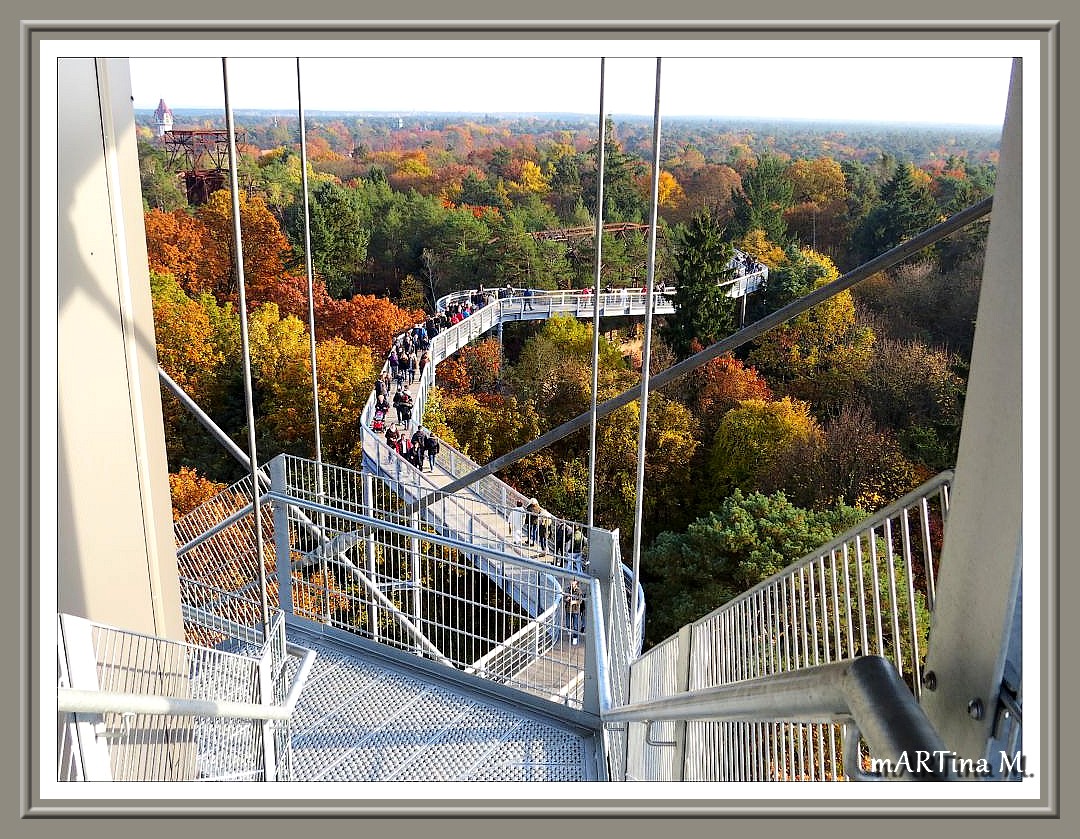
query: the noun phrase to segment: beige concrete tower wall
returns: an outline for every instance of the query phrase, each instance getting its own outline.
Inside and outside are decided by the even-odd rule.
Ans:
[[[178,639],[183,636],[161,404],[129,72],[126,60],[79,59],[59,60],[58,121],[58,255],[58,610],[137,631]]]

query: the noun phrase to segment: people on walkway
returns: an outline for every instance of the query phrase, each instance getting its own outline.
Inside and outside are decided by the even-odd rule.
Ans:
[[[390,373],[384,369],[376,381],[375,389],[377,398],[381,396],[388,399],[391,385]]]
[[[525,310],[533,311],[533,307],[532,303],[533,291],[530,287],[523,290],[524,306]]]
[[[412,397],[408,392],[403,384],[398,386],[400,387],[394,397],[393,403],[399,423],[407,426],[411,420],[413,405]]]
[[[424,443],[429,462],[429,467],[431,472],[435,472],[436,458],[441,449],[440,440],[426,428],[426,434]]]
[[[422,471],[423,453],[421,449],[416,443],[416,438],[414,434],[413,439],[405,438],[406,447],[404,453],[405,459],[419,470]]]
[[[386,444],[391,449],[391,455],[388,456],[388,464],[393,462],[392,453],[400,453],[400,440],[401,434],[399,425],[395,423],[387,426],[385,433]]]
[[[575,578],[569,580],[564,589],[564,594],[572,645],[578,645],[584,628],[583,623],[583,599],[580,582]]]
[[[533,544],[538,544],[540,540],[540,520],[541,508],[536,498],[534,496],[526,506],[528,539]]]
[[[539,515],[539,536],[538,541],[541,549],[547,552],[554,552],[555,538],[555,520],[552,514],[546,508],[541,508]]]

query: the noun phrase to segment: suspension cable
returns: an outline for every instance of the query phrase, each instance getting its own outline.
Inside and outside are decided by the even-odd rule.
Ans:
[[[318,380],[317,375],[315,322],[315,314],[313,294],[313,262],[311,248],[309,191],[307,168],[306,137],[305,119],[302,101],[302,89],[300,77],[300,59],[296,58],[296,64],[302,183],[304,215],[304,248],[307,280],[310,356],[313,396],[315,454],[317,463],[321,464],[322,459]]]
[[[250,350],[246,298],[237,171],[237,157],[233,114],[229,96],[227,59],[222,57],[222,70],[226,120],[228,132],[228,147],[230,170],[230,189],[232,204],[235,269],[237,273],[240,323],[244,376],[244,384],[252,494],[256,548],[256,561],[258,566],[261,604],[261,615],[264,637],[269,637],[269,614],[260,504],[259,468],[256,445]]]
[[[632,594],[631,615],[636,615],[639,599],[639,577],[642,535],[643,504],[650,373],[651,367],[651,344],[654,300],[653,295],[655,275],[656,230],[658,219],[658,187],[660,168],[660,136],[661,124],[660,107],[661,59],[657,57],[656,66],[653,140],[653,165],[650,206],[650,226],[646,293],[645,328],[642,351],[642,376],[640,386],[640,402],[635,493],[634,522],[632,549]]]
[[[296,61],[298,114],[299,124],[304,222],[304,246],[308,299],[308,317],[313,408],[316,486],[317,499],[321,504],[325,500],[323,480],[320,410],[316,349],[315,314],[313,289],[314,279],[310,229],[310,208],[306,145],[306,127],[303,104],[300,68],[300,57]],[[324,620],[329,624],[330,614],[329,574],[326,555],[322,559]],[[325,519],[320,512],[318,519],[320,532],[325,529]]]
[[[596,415],[598,399],[598,375],[602,245],[603,217],[603,184],[605,164],[606,128],[604,101],[605,59],[601,56],[600,69],[597,181],[596,202],[594,278],[593,309],[592,364],[588,492],[587,501],[587,524],[590,529],[594,526],[596,460]]]

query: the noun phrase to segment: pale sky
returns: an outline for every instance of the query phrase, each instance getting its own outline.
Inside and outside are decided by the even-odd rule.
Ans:
[[[390,42],[350,42],[346,51],[338,41],[315,58],[308,42],[231,42],[227,66],[229,95],[233,109],[297,109],[297,57],[305,111],[560,112],[598,114],[601,54],[605,56],[605,111],[611,115],[653,115],[657,56],[661,55],[661,114],[665,117],[688,115],[1001,125],[1011,66],[1007,42],[706,42],[588,42],[493,42]],[[161,42],[137,55],[130,52],[134,107],[153,109],[162,97],[171,108],[225,107],[220,43],[199,53],[180,41]]]

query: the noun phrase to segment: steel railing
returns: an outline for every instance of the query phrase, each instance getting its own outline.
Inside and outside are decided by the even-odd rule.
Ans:
[[[718,780],[743,781],[790,780],[852,780],[885,779],[884,773],[866,773],[864,752],[873,756],[871,765],[891,765],[897,769],[886,777],[896,780],[958,780],[950,762],[931,759],[920,762],[914,755],[941,756],[950,754],[891,662],[881,656],[866,656],[714,687],[682,692],[652,700],[634,701],[623,707],[600,708],[605,727],[637,725],[640,735],[629,738],[632,758],[634,744],[669,750],[676,759],[692,745],[704,745],[715,758]],[[700,780],[656,758],[630,765],[626,780],[659,779]],[[833,764],[814,775],[814,768],[806,759],[816,757],[810,729],[829,729],[835,735]],[[711,726],[706,730],[722,736],[699,738],[688,732],[681,741],[674,726]],[[752,742],[733,735],[741,732],[753,734]],[[642,776],[633,774],[634,769],[646,770]],[[667,648],[661,654],[671,656]]]
[[[283,614],[276,610],[268,637],[262,637],[261,624],[248,626],[211,613],[205,601],[192,609],[184,603],[186,622],[196,622],[223,640],[220,648],[153,637],[67,615],[58,617],[58,717],[59,741],[58,780],[186,780],[231,781],[288,780],[292,777],[290,718],[315,654],[286,644]]]
[[[583,566],[581,555],[570,550],[547,552],[533,545],[515,545],[506,532],[502,513],[468,493],[443,498],[429,507],[426,517],[405,514],[405,503],[418,497],[420,473],[382,444],[379,456],[394,458],[394,473],[383,477],[291,456],[279,456],[265,466],[281,495],[263,492],[264,551],[270,600],[280,603],[281,591],[294,614],[330,625],[547,697],[582,679],[584,661],[554,663],[561,638],[569,638],[570,618],[559,610],[561,585]],[[176,522],[177,539],[186,541],[180,557],[184,597],[224,623],[249,621],[256,615],[259,597],[247,477]],[[475,609],[473,629],[436,616],[453,611],[462,615],[487,596],[495,601]],[[213,620],[188,628],[189,640],[215,641]],[[560,701],[580,708],[580,691],[571,690]],[[404,544],[418,564],[403,565],[400,560]],[[356,527],[356,516],[362,516],[369,525]]]
[[[278,555],[290,554],[290,585],[294,615],[349,631],[357,635],[579,709],[584,699],[572,686],[584,678],[586,666],[584,651],[591,621],[586,600],[580,625],[574,616],[566,593],[572,580],[587,588],[590,577],[577,571],[501,552],[437,533],[423,522],[398,522],[366,501],[375,481],[362,475],[359,502],[321,505],[287,479],[266,494],[274,504]],[[294,509],[321,519],[334,547],[320,555],[297,542]]]
[[[917,703],[922,691],[921,677],[939,557],[948,511],[952,472],[945,471],[849,531],[697,621],[635,661],[631,669],[630,691],[633,702],[646,702],[685,693],[747,683],[866,656],[887,659]],[[672,765],[670,746],[659,747],[632,733],[627,773],[634,777],[675,777],[691,780],[837,780],[842,778],[843,731],[836,723],[689,720],[681,731],[670,727],[656,737],[686,749]]]

